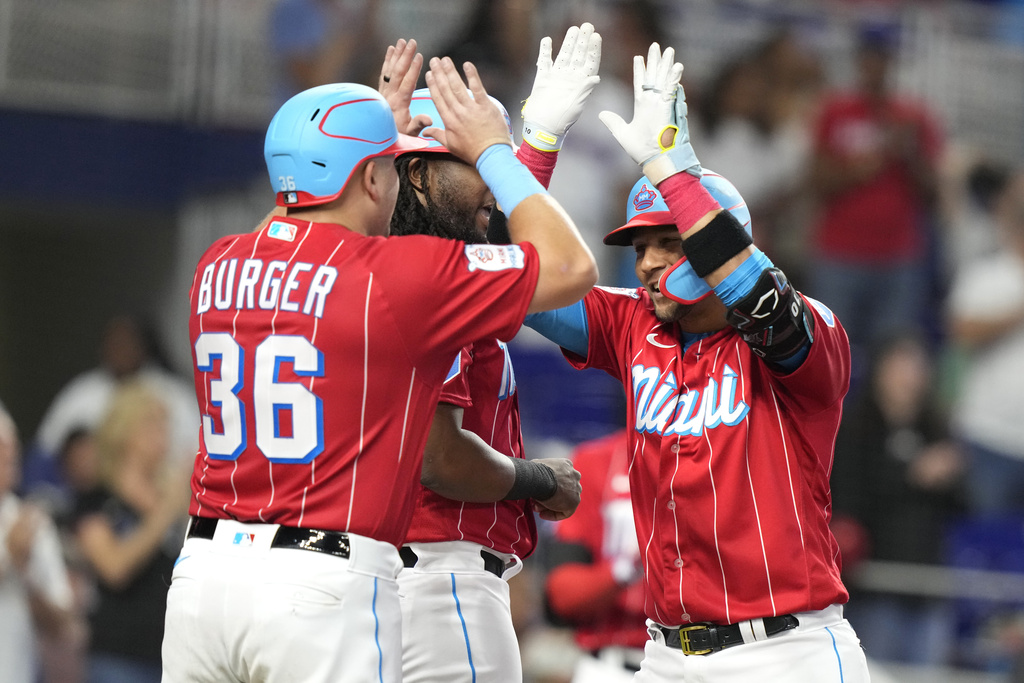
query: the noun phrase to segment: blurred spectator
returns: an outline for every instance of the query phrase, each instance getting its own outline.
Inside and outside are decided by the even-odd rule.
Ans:
[[[574,465],[586,482],[587,492],[574,515],[555,526],[555,538],[548,550],[550,568],[545,585],[546,600],[549,610],[558,620],[574,627],[576,644],[584,653],[577,662],[573,683],[629,681],[639,668],[644,646],[648,639],[640,558],[629,490],[627,441],[624,428],[606,436],[579,444],[572,454]]]
[[[536,0],[476,0],[466,12],[468,19],[462,30],[456,33],[437,55],[423,55],[428,59],[434,56],[449,56],[460,70],[464,61],[470,61],[478,68],[482,81],[488,85],[488,93],[507,106],[508,111],[516,112],[522,107],[518,104],[530,93],[530,83],[524,80],[532,75],[537,56],[532,20],[536,7]],[[557,32],[553,36],[553,52],[556,56],[560,43]]]
[[[813,228],[814,250],[807,293],[825,302],[843,320],[856,355],[902,325],[923,323],[921,316],[929,312],[928,250],[931,242],[930,229],[941,141],[937,125],[927,108],[890,90],[890,70],[898,45],[897,28],[872,24],[860,30],[858,56],[859,89],[826,97],[814,131],[814,151],[810,180],[818,201],[819,216]],[[854,374],[863,371],[854,355]]]
[[[960,454],[948,432],[948,421],[931,402],[934,365],[924,339],[914,334],[897,334],[880,345],[871,363],[869,381],[852,410],[844,417],[837,439],[832,476],[833,530],[841,547],[844,573],[852,571],[862,559],[941,565],[946,522],[962,508],[962,491],[958,485],[962,466]],[[939,666],[950,663],[954,616],[949,603],[920,597],[857,592],[854,581],[846,613],[859,635],[868,655],[874,659]]]
[[[102,485],[78,499],[74,534],[83,556],[97,579],[97,600],[89,616],[91,629],[89,683],[159,682],[161,677],[161,650],[167,589],[173,565],[182,543],[188,502],[188,477],[181,465],[168,462],[169,430],[167,410],[162,401],[146,386],[139,383],[123,385],[113,398],[108,413],[96,433]]]
[[[376,87],[379,66],[388,41],[381,41],[377,30],[380,0],[279,0],[270,13],[269,22],[270,44],[275,53],[279,71],[276,83],[278,105],[297,93],[318,85],[335,82],[359,82]]]
[[[167,405],[170,411],[171,443],[169,449],[177,458],[191,460],[197,449],[200,423],[194,391],[191,385],[167,369],[150,330],[138,320],[129,316],[116,316],[107,322],[100,349],[100,366],[76,376],[60,390],[44,414],[36,436],[36,446],[45,457],[56,457],[72,433],[81,429],[94,430],[103,418],[118,384],[136,379],[150,387]]]
[[[807,119],[817,100],[821,74],[814,61],[799,45],[791,31],[781,30],[755,49],[727,63],[711,81],[703,95],[695,104],[696,114],[693,136],[700,139],[702,166],[730,178],[746,199],[763,249],[788,273],[797,273],[802,265],[798,263],[801,241],[798,226],[783,223],[792,221],[794,203],[799,197],[798,191],[808,163],[810,144]]]
[[[1001,249],[966,266],[954,282],[949,299],[949,323],[951,338],[966,351],[961,390],[954,414],[956,429],[969,454],[968,483],[970,509],[977,516],[1024,513],[1024,350],[1024,173],[1016,172],[996,201],[995,213]]]
[[[60,639],[71,622],[72,593],[61,552],[59,540],[53,523],[43,510],[23,501],[14,493],[20,479],[20,446],[15,423],[0,404],[0,681],[7,683],[36,683],[39,679],[37,640],[43,638]]]
[[[988,257],[998,249],[995,220],[995,203],[1012,175],[1012,168],[1003,163],[988,159],[975,152],[954,146],[943,165],[940,196],[943,226],[945,231],[943,253],[946,259],[945,272],[949,275],[956,275],[964,265],[968,265],[980,258]]]

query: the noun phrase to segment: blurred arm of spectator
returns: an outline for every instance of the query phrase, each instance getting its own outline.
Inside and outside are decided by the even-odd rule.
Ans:
[[[957,280],[950,297],[951,309],[949,327],[953,339],[967,348],[977,349],[998,341],[1024,328],[1024,292],[1020,291],[1024,269],[1024,174],[1018,173],[1006,186],[996,201],[994,208],[997,226],[997,235],[1003,249],[987,263],[979,264]]]
[[[189,499],[188,476],[168,476],[165,485],[158,498],[144,514],[139,525],[127,534],[119,535],[102,511],[85,516],[79,521],[76,537],[83,554],[101,581],[114,589],[122,588],[129,584],[139,570],[143,569],[163,542],[168,531],[187,512]]]
[[[84,496],[80,504],[75,536],[84,557],[96,573],[100,581],[114,591],[124,588],[142,571],[159,552],[171,527],[184,519],[190,499],[188,470],[192,465],[168,460],[168,449],[170,444],[168,411],[163,401],[144,384],[123,386],[113,400],[109,412],[96,434],[102,484],[100,488]],[[130,524],[124,514],[132,518]]]
[[[44,635],[59,636],[69,624],[71,619],[72,594],[62,556],[58,537],[54,525],[45,512],[33,505],[22,503],[18,512],[18,516],[7,532],[6,547],[11,569],[23,577],[33,618],[37,628]]]
[[[1008,333],[1024,325],[1024,305],[1014,310],[1008,311],[1000,315],[992,316],[984,316],[979,314],[976,318],[966,311],[953,316],[950,327],[952,335],[956,341],[968,348],[983,346],[1002,337]]]
[[[35,636],[60,636],[71,623],[73,598],[55,526],[46,513],[39,508],[25,503],[13,493],[20,478],[20,444],[14,422],[0,405],[0,615],[0,659],[4,670],[16,680],[31,680],[36,663]]]

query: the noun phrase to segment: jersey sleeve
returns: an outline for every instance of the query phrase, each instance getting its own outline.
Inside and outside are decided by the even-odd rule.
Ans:
[[[473,360],[473,348],[471,344],[460,351],[446,377],[438,402],[444,402],[464,408],[469,408],[472,404],[469,379]]]
[[[849,342],[846,333],[837,317],[823,304],[802,294],[814,318],[813,338],[805,361],[791,373],[768,371],[783,390],[783,395],[787,396],[797,404],[803,412],[814,414],[842,400],[849,388],[851,363]]]
[[[535,248],[529,243],[514,245],[467,244],[462,242],[422,236],[405,236],[386,240],[387,248],[379,251],[370,267],[381,267],[386,301],[396,322],[410,334],[407,339],[413,356],[447,348],[455,352],[469,341],[494,337],[504,341],[510,340],[520,329],[536,287],[539,271],[539,261]]]
[[[585,358],[565,349],[563,353],[570,364],[577,369],[592,368],[602,369],[621,381],[629,361],[624,357],[629,351],[629,322],[637,308],[641,305],[639,289],[632,289],[596,286],[584,298],[588,329],[588,350]]]

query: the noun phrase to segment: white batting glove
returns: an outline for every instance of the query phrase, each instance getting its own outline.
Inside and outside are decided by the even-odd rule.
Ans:
[[[556,59],[552,63],[551,52],[552,42],[549,36],[542,39],[537,64],[537,71],[532,90],[522,109],[524,142],[541,151],[558,151],[569,128],[580,118],[587,97],[600,80],[598,73],[601,55],[601,37],[590,23],[584,23],[579,27],[572,27],[568,30]]]
[[[658,44],[652,43],[645,63],[641,56],[634,57],[634,113],[632,121],[627,124],[619,115],[609,111],[600,112],[599,117],[623,148],[643,170],[644,174],[656,185],[671,175],[685,171],[700,178],[702,169],[690,143],[686,115],[685,97],[680,81],[683,65],[674,61],[674,50],[670,46],[662,53]],[[671,135],[663,135],[667,129]]]

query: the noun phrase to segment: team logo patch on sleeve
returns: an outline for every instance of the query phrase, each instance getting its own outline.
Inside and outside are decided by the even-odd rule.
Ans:
[[[500,245],[474,244],[465,246],[465,252],[469,262],[468,270],[499,271],[511,269],[522,269],[524,265],[524,253],[518,245]]]
[[[290,242],[294,241],[297,231],[296,226],[288,223],[274,221],[269,226],[267,232],[268,237]]]
[[[822,303],[808,296],[804,295],[804,299],[812,305],[829,327],[835,327],[835,317],[833,312],[826,306]]]

